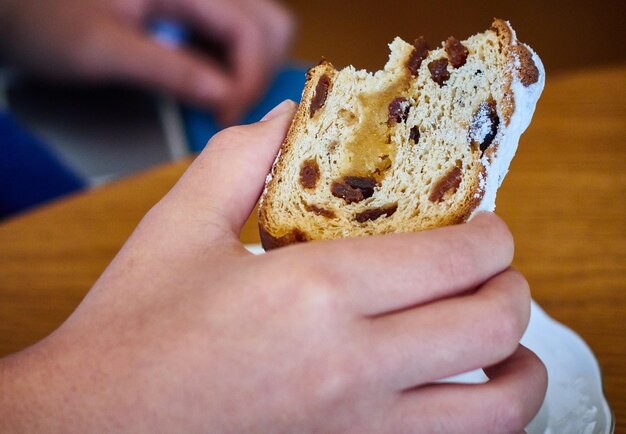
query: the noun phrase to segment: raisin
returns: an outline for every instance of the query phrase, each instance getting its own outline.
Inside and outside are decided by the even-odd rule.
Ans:
[[[360,212],[355,215],[355,220],[360,223],[363,223],[367,221],[375,220],[379,218],[384,215],[384,216],[388,217],[392,215],[396,212],[397,208],[397,203],[389,206],[370,209]]]
[[[429,49],[428,45],[424,37],[421,36],[414,41],[414,48],[411,53],[406,63],[406,66],[412,76],[417,77],[419,69],[423,60],[427,57]]]
[[[335,218],[335,213],[332,211],[312,204],[310,205],[305,205],[305,209],[310,212],[323,216],[327,218]]]
[[[331,192],[333,196],[344,199],[348,204],[355,202],[361,202],[364,198],[363,194],[360,190],[353,188],[344,182],[338,182],[336,181],[331,184]]]
[[[347,176],[343,178],[344,182],[348,184],[352,188],[360,190],[365,199],[371,197],[374,193],[374,188],[378,185],[376,180],[372,177]]]
[[[461,169],[457,165],[448,171],[445,175],[436,182],[432,189],[429,197],[429,201],[436,203],[441,201],[445,195],[445,194],[449,192],[454,193],[458,188],[461,182],[462,178],[462,173]]]
[[[345,176],[341,181],[336,181],[331,184],[331,193],[336,197],[342,198],[348,203],[359,202],[372,196],[377,185],[376,180],[372,177]]]
[[[395,97],[391,102],[388,107],[388,119],[390,123],[399,123],[403,122],[407,119],[409,110],[409,104],[407,104],[407,99],[403,97]]]
[[[330,85],[330,77],[324,73],[319,79],[315,89],[315,94],[311,100],[310,109],[310,117],[313,117],[314,115],[325,103]]]
[[[418,143],[418,142],[420,138],[420,131],[418,126],[416,125],[412,127],[409,134],[409,137],[415,144]]]
[[[315,187],[320,177],[320,172],[319,167],[316,160],[311,159],[303,162],[300,171],[300,181],[301,185],[305,188],[310,189]]]
[[[466,47],[458,40],[451,35],[445,42],[445,50],[448,55],[451,65],[455,68],[459,68],[465,64],[469,53]]]
[[[429,63],[428,67],[430,71],[432,79],[441,86],[450,78],[450,74],[447,69],[448,64],[448,60],[445,58],[440,58]]]

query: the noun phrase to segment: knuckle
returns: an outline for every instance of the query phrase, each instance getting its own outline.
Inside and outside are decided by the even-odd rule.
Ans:
[[[353,395],[355,390],[358,388],[359,381],[355,371],[347,360],[336,360],[327,366],[326,370],[317,377],[313,386],[314,394],[319,401],[331,406],[335,403],[343,402],[345,397]]]
[[[320,246],[308,245],[305,243],[302,247],[301,255],[297,256],[293,255],[294,265],[297,265],[303,262],[305,263],[305,271],[307,275],[311,280],[311,283],[319,287],[333,289],[341,287],[344,282],[341,271],[341,264],[335,255],[329,255],[327,250]]]
[[[326,267],[314,258],[303,256],[303,252],[281,256],[279,269],[292,271],[283,275],[285,291],[296,293],[300,304],[304,310],[319,319],[320,315],[324,315],[325,321],[330,321],[336,314],[340,306],[341,301],[339,296],[340,292],[336,290],[338,279],[332,269]]]
[[[331,290],[328,277],[324,275],[316,275],[308,278],[308,280],[304,286],[302,297],[307,308],[317,312],[324,312],[327,314],[336,311],[337,307],[336,296],[335,292]]]
[[[339,295],[340,291],[337,291],[336,280],[332,273],[323,270],[319,270],[313,273],[307,273],[306,282],[304,283],[303,294],[304,300],[308,308],[317,312],[323,312],[325,317],[329,320],[337,316],[336,314],[342,309],[343,305],[342,299]]]
[[[324,402],[331,403],[341,401],[345,402],[346,397],[354,397],[358,396],[366,390],[370,390],[381,386],[375,382],[376,375],[375,371],[357,339],[357,342],[341,343],[341,347],[334,350],[334,355],[328,358],[326,364],[319,377],[315,389],[317,394]]]

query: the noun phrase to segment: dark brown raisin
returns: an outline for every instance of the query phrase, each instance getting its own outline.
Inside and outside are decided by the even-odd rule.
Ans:
[[[331,193],[336,197],[342,198],[348,203],[359,202],[372,196],[377,185],[376,180],[372,177],[345,176],[341,181],[336,181],[331,184]]]
[[[335,218],[335,213],[332,211],[312,204],[310,205],[305,205],[305,209],[310,212],[323,216],[327,218]]]
[[[384,215],[384,216],[388,217],[392,215],[396,212],[397,208],[397,204],[393,204],[388,206],[370,209],[360,212],[355,215],[355,220],[360,223],[363,223],[367,221],[375,220]]]
[[[319,79],[315,89],[315,94],[311,100],[310,109],[310,116],[313,117],[316,111],[320,109],[325,103],[330,85],[330,77],[324,73]]]
[[[320,172],[318,164],[316,160],[311,159],[303,162],[300,171],[300,181],[301,185],[305,188],[310,189],[315,187],[320,177]]]
[[[348,204],[355,202],[361,202],[364,198],[363,194],[361,191],[350,186],[344,182],[338,182],[336,181],[331,184],[331,192],[333,196],[344,199]]]
[[[409,134],[409,138],[415,143],[419,143],[418,142],[420,138],[420,131],[418,126],[416,125],[412,127]]]
[[[427,57],[429,49],[428,44],[423,36],[421,36],[414,41],[414,48],[411,53],[406,63],[406,66],[412,76],[417,76],[420,67],[423,60]]]
[[[429,198],[430,201],[435,203],[441,201],[445,195],[445,194],[449,192],[454,193],[460,185],[462,178],[462,171],[458,166],[454,166],[441,178],[436,182],[431,191]]]
[[[388,119],[390,123],[399,123],[403,122],[407,119],[409,110],[409,104],[407,104],[407,99],[403,97],[395,97],[390,103],[388,107]]]
[[[374,188],[378,185],[376,179],[372,177],[345,176],[343,179],[346,184],[355,189],[359,189],[365,198],[371,197],[374,193]]]
[[[454,68],[458,68],[464,65],[469,54],[467,48],[463,45],[457,39],[451,36],[445,41],[445,50],[448,55],[451,64]]]
[[[491,145],[497,133],[500,121],[497,112],[495,101],[490,101],[481,103],[473,119],[470,131],[470,137],[472,141],[472,145],[478,147],[482,153]]]
[[[447,69],[448,63],[447,58],[439,58],[441,59],[434,60],[428,64],[432,79],[441,86],[450,78],[450,74]]]

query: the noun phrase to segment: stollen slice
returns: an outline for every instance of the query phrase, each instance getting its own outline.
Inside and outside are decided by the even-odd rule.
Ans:
[[[297,242],[421,230],[464,222],[480,211],[494,209],[496,193],[515,153],[520,136],[529,124],[544,83],[545,73],[540,59],[531,48],[517,40],[516,33],[508,22],[496,18],[488,30],[462,41],[451,37],[432,50],[422,36],[410,44],[397,37],[390,45],[390,57],[383,70],[372,73],[349,66],[338,71],[326,60],[309,70],[300,105],[266,182],[259,209],[259,226],[262,243],[266,250]]]

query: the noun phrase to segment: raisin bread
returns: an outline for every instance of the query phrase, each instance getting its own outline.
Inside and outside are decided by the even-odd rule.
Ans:
[[[411,45],[397,37],[390,45],[391,55],[384,69],[373,74],[349,67],[338,71],[326,60],[309,70],[301,103],[267,181],[259,209],[259,224],[262,243],[266,250],[291,243],[312,240],[421,230],[466,221],[480,210],[494,210],[496,192],[506,173],[521,134],[528,126],[544,83],[544,71],[539,57],[526,45],[518,41],[510,23],[496,19],[489,30],[462,41],[450,37],[440,47],[431,50],[422,36]]]

